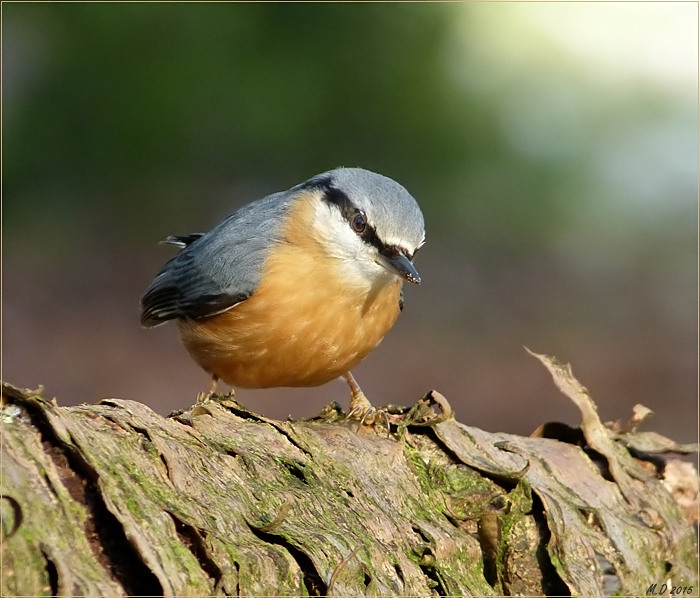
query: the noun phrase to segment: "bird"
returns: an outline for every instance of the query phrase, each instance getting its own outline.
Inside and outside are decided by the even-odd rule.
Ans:
[[[220,380],[235,388],[313,387],[343,376],[351,390],[348,416],[370,424],[376,412],[350,371],[379,345],[403,309],[403,282],[421,284],[421,278],[413,263],[414,255],[426,240],[423,213],[413,196],[394,179],[360,168],[338,168],[315,176],[287,190],[248,203],[206,233],[167,237],[164,242],[178,246],[181,250],[161,269],[141,298],[141,324],[147,329],[176,319],[183,345],[195,362],[212,377],[211,397]]]

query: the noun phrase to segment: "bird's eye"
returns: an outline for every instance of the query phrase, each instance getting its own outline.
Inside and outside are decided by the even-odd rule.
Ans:
[[[364,232],[367,226],[366,218],[364,212],[358,211],[354,216],[351,222],[351,226],[354,232],[360,234]]]

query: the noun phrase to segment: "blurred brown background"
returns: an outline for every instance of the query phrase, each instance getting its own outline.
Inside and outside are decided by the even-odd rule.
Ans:
[[[115,396],[143,401],[161,413],[188,406],[209,381],[179,346],[175,325],[148,331],[139,328],[139,296],[174,250],[157,244],[164,236],[206,230],[244,203],[339,165],[361,166],[397,179],[419,200],[426,218],[428,242],[415,261],[425,284],[406,288],[406,310],[381,346],[354,373],[373,402],[410,404],[431,387],[445,393],[462,422],[492,430],[529,433],[542,421],[561,420],[577,426],[578,415],[523,346],[567,360],[599,404],[602,419],[627,418],[638,401],[656,410],[653,428],[684,442],[697,437],[697,19],[697,3],[620,3],[204,4],[188,3],[6,3],[2,5],[3,81],[3,184],[2,377],[28,388],[41,384],[64,405]],[[347,405],[347,387],[339,381],[320,388],[239,392],[240,401],[270,417],[311,416],[332,399]]]

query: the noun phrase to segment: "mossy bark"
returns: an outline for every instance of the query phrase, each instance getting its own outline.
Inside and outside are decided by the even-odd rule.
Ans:
[[[697,550],[694,530],[664,483],[664,470],[671,454],[695,449],[671,443],[632,450],[636,432],[603,427],[588,396],[565,369],[542,357],[560,387],[582,409],[583,423],[579,430],[549,425],[537,438],[487,432],[455,422],[437,393],[427,395],[415,408],[391,412],[392,431],[345,422],[335,407],[313,420],[279,422],[252,413],[229,397],[218,397],[166,418],[135,401],[108,399],[97,404],[62,408],[34,393],[3,384],[2,433],[2,595],[163,595],[167,596],[438,595],[644,595],[651,585],[671,582],[697,596]]]

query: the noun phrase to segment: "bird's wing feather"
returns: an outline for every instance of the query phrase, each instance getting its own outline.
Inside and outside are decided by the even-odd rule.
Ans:
[[[161,243],[166,244],[171,244],[183,248],[189,245],[198,239],[205,235],[203,233],[191,233],[191,234],[179,236],[172,235],[165,238]]]
[[[179,237],[169,237],[167,241],[182,247],[181,251],[169,261],[147,289],[141,301],[141,323],[150,328],[171,319],[182,318],[201,318],[223,312],[246,300],[255,290],[261,279],[264,261],[268,252],[277,242],[280,228],[284,222],[293,196],[289,191],[272,195],[248,205],[236,212],[205,235],[196,234]]]

